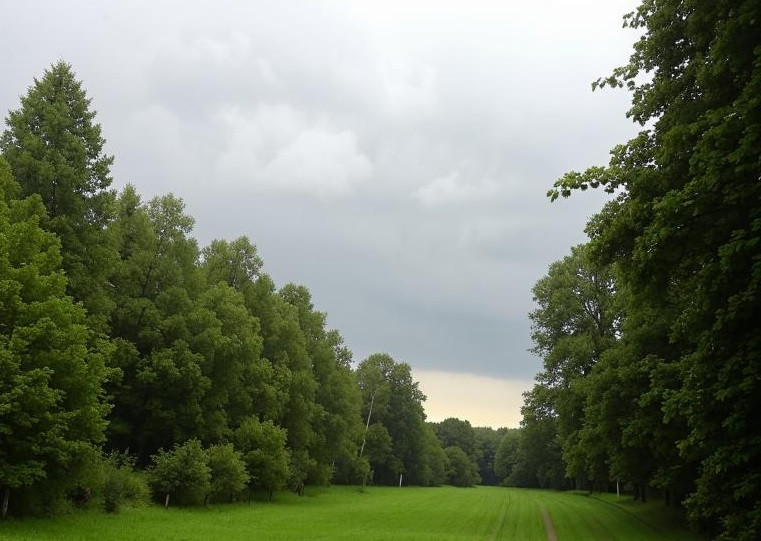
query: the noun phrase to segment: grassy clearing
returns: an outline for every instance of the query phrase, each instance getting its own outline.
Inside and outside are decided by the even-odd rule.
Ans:
[[[301,498],[289,493],[278,494],[274,502],[212,506],[207,508],[184,509],[152,507],[126,510],[117,515],[107,515],[95,511],[79,513],[54,519],[15,520],[0,522],[0,539],[59,540],[197,540],[222,539],[226,541],[258,539],[361,539],[370,540],[399,539],[421,539],[462,540],[466,539],[547,540],[541,509],[546,509],[551,518],[559,540],[698,540],[659,514],[651,522],[650,508],[624,500],[618,502],[576,494],[490,487],[470,489],[442,488],[390,488],[372,487],[362,493],[351,487],[333,487],[324,490],[313,489]]]
[[[538,492],[537,502],[546,508],[551,516],[558,539],[563,541],[580,540],[655,540],[694,541],[702,538],[686,530],[673,510],[666,509],[658,502],[643,504],[628,497],[624,498],[592,496],[582,493]]]

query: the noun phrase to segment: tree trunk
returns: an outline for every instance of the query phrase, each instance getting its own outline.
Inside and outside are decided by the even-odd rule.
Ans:
[[[1,514],[3,519],[6,519],[9,503],[9,486],[5,486],[3,492],[2,509]]]
[[[164,507],[167,508],[168,508],[170,498],[170,494],[168,493],[167,493],[165,498]]]

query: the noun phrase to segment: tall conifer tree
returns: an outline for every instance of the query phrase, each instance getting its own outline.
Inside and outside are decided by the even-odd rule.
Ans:
[[[58,62],[45,71],[41,79],[36,79],[25,96],[21,97],[21,107],[9,113],[6,119],[7,128],[0,138],[0,147],[22,189],[22,196],[39,194],[48,213],[42,225],[61,239],[63,266],[68,278],[67,292],[84,305],[92,315],[105,315],[109,310],[110,302],[105,285],[116,258],[116,253],[105,232],[105,226],[113,217],[114,193],[108,189],[111,183],[110,168],[114,158],[103,153],[105,141],[101,134],[101,126],[95,122],[95,112],[90,109],[91,101],[68,63]]]

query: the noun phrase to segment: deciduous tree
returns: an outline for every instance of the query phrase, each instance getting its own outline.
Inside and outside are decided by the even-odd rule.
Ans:
[[[576,479],[577,488],[584,488],[589,473],[593,471],[606,477],[596,481],[606,483],[608,474],[590,466],[591,457],[580,443],[579,434],[584,421],[584,408],[587,401],[585,381],[602,354],[617,343],[623,314],[616,300],[614,278],[610,268],[595,264],[588,255],[589,249],[585,244],[572,248],[570,255],[551,265],[546,276],[539,280],[533,288],[534,300],[539,306],[529,314],[532,324],[533,351],[543,359],[543,369],[537,376],[537,385],[547,388],[541,395],[549,403],[558,440],[561,446],[568,476]]]
[[[244,489],[250,478],[246,470],[244,461],[240,452],[235,450],[232,444],[212,445],[207,451],[208,455],[208,464],[210,472],[210,498],[221,500],[232,501],[235,494],[239,493]]]
[[[392,439],[392,459],[382,464],[374,464],[371,460],[376,482],[383,484],[393,484],[398,483],[400,473],[411,484],[421,484],[427,471],[425,451],[426,442],[425,427],[425,415],[422,404],[425,397],[412,377],[409,365],[405,363],[398,363],[387,354],[374,354],[361,362],[356,371],[357,380],[362,393],[364,404],[363,419],[368,417],[370,404],[373,403],[372,422],[383,424]]]
[[[274,490],[278,490],[284,486],[290,474],[290,456],[286,444],[287,435],[285,430],[277,426],[271,421],[260,422],[257,418],[252,417],[245,420],[235,432],[234,437],[235,448],[242,453],[243,460],[250,476],[249,487],[255,489],[266,490],[271,501]]]
[[[520,440],[520,429],[508,429],[504,434],[500,440],[494,456],[494,471],[501,484],[509,486],[514,484],[513,473],[518,464]]]
[[[476,466],[470,458],[461,448],[454,446],[443,448],[447,458],[447,469],[446,482],[454,486],[463,487],[470,487],[480,482]]]
[[[178,444],[170,451],[159,450],[158,454],[152,456],[152,463],[149,471],[150,475],[150,483],[157,498],[162,498],[166,508],[169,504],[172,497],[179,505],[190,505],[202,503],[211,489],[207,452],[203,448],[199,440],[193,439],[182,444]]]
[[[25,489],[27,502],[50,504],[77,485],[83,467],[98,454],[95,446],[102,441],[107,409],[101,386],[107,374],[105,358],[109,353],[108,345],[87,327],[84,310],[65,294],[66,278],[61,268],[60,244],[56,236],[39,227],[46,213],[38,194],[14,200],[20,189],[12,178],[8,164],[0,156],[0,438],[0,486],[2,490],[2,515],[8,511],[10,490]]]
[[[601,186],[618,196],[589,228],[595,252],[602,261],[616,261],[638,311],[655,316],[663,334],[655,344],[669,343],[669,351],[651,350],[645,342],[637,345],[639,355],[648,356],[653,384],[641,397],[660,417],[647,424],[655,428],[659,422],[686,425],[676,444],[683,464],[696,466],[695,489],[686,501],[692,523],[709,533],[735,539],[761,536],[761,429],[751,421],[758,411],[761,392],[761,342],[757,311],[761,303],[761,166],[761,100],[761,34],[758,30],[761,6],[756,0],[709,2],[667,1],[646,1],[625,20],[627,25],[644,31],[627,63],[597,85],[625,86],[634,93],[629,116],[644,127],[635,138],[613,149],[608,166],[568,173],[556,183],[550,197],[568,196],[573,190]]]

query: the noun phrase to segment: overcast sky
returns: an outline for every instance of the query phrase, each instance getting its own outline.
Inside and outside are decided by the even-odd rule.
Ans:
[[[327,312],[329,325],[340,330],[357,361],[381,350],[410,364],[426,395],[430,419],[458,416],[478,425],[516,426],[521,396],[542,364],[530,352],[531,286],[573,245],[584,241],[585,220],[602,206],[604,193],[588,193],[551,205],[544,193],[566,171],[607,163],[608,150],[635,132],[625,115],[631,97],[624,91],[591,91],[589,83],[627,61],[635,34],[622,28],[622,15],[637,6],[633,0],[433,1],[334,1],[112,2],[32,0],[0,3],[0,48],[4,51],[0,104],[4,116],[51,63],[69,61],[88,92],[114,161],[114,187],[132,182],[146,198],[169,192],[183,198],[196,223],[195,235],[203,246],[213,239],[246,235],[257,245],[268,272],[280,286],[290,281],[308,286],[318,309]]]

